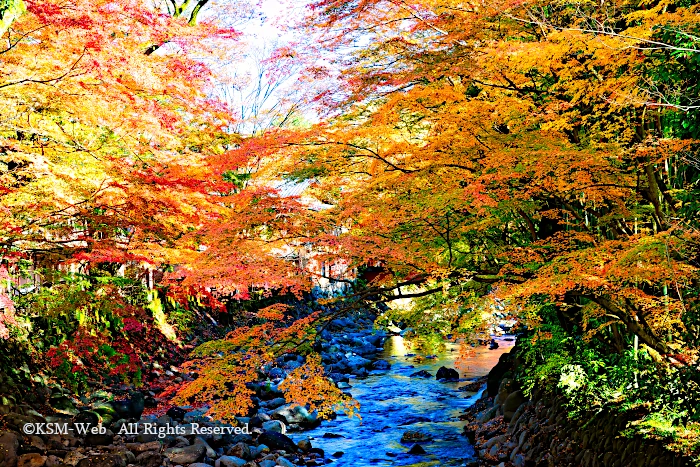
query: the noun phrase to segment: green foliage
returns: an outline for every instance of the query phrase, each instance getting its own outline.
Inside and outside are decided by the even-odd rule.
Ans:
[[[23,0],[0,0],[0,36],[4,34],[14,21],[26,11],[26,7]]]
[[[655,39],[663,43],[668,44],[674,48],[660,49],[651,53],[645,65],[649,67],[645,74],[650,78],[651,94],[665,106],[674,106],[685,111],[681,112],[671,111],[673,107],[663,114],[666,136],[694,139],[700,138],[700,112],[698,112],[698,98],[700,94],[700,53],[696,53],[700,46],[700,40],[698,36],[697,25],[670,26],[660,25],[655,28]]]
[[[528,313],[533,314],[539,313],[541,321],[537,326],[520,338],[520,356],[527,370],[520,373],[519,380],[526,394],[530,394],[537,388],[550,391],[555,389],[565,368],[573,364],[570,354],[567,350],[574,342],[557,321],[554,306],[549,304],[541,305],[537,304],[528,309]]]
[[[239,191],[245,186],[246,182],[251,179],[251,173],[241,173],[234,171],[230,170],[222,173],[222,179],[227,182],[233,184]]]
[[[618,412],[631,422],[624,434],[628,436],[640,435],[668,440],[669,448],[688,453],[700,448],[700,437],[695,429],[700,422],[700,369],[690,365],[670,366],[659,359],[659,355],[644,345],[635,350],[633,341],[626,342],[626,349],[617,353],[597,340],[585,341],[575,329],[567,331],[559,324],[555,306],[547,304],[540,304],[533,307],[542,319],[539,323],[530,327],[519,339],[519,358],[523,363],[517,376],[527,393],[531,393],[536,389],[563,394],[566,399],[570,417],[588,419],[592,413],[605,410]]]
[[[482,317],[482,308],[472,305],[471,300],[474,296],[467,283],[461,288],[455,288],[432,294],[413,300],[409,306],[396,306],[385,311],[377,320],[377,325],[386,326],[392,323],[401,323],[407,330],[404,336],[417,348],[428,353],[434,353],[444,348],[444,343],[447,336],[462,337],[470,338],[484,330],[485,323]],[[404,293],[412,293],[407,288]]]
[[[38,271],[45,281],[36,291],[28,291],[15,298],[18,326],[12,329],[11,341],[3,344],[21,349],[14,353],[6,366],[13,366],[15,362],[29,361],[38,371],[43,371],[77,392],[86,388],[88,381],[101,381],[105,383],[126,382],[140,386],[143,376],[141,367],[144,361],[154,359],[170,345],[168,339],[176,339],[177,331],[186,332],[194,322],[192,309],[184,306],[169,298],[163,301],[157,292],[148,290],[137,277],[111,274],[109,264],[101,268],[93,267],[90,274],[74,274],[51,270]],[[175,328],[168,323],[175,322]]]

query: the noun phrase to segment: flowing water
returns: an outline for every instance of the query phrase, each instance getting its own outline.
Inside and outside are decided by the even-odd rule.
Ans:
[[[459,466],[474,458],[474,452],[466,437],[461,435],[464,422],[458,419],[458,415],[480,397],[481,391],[477,394],[465,392],[457,389],[469,383],[465,381],[445,383],[436,381],[435,374],[440,366],[457,369],[464,380],[486,375],[497,362],[502,353],[509,350],[515,342],[497,338],[500,347],[494,351],[484,347],[475,347],[473,355],[463,360],[463,366],[456,366],[459,350],[457,345],[450,343],[445,351],[437,355],[437,359],[430,359],[417,363],[414,356],[405,356],[410,353],[401,337],[395,335],[386,341],[382,357],[392,365],[388,371],[375,372],[365,379],[351,379],[349,392],[361,405],[362,420],[341,415],[334,420],[324,422],[319,428],[303,433],[312,439],[313,446],[322,448],[328,457],[337,452],[343,453],[334,464],[338,466],[371,466],[446,465]],[[415,455],[407,453],[413,443],[401,444],[400,439],[406,430],[415,430],[429,435],[434,439],[421,444],[427,454]],[[434,376],[430,379],[409,376],[420,370],[426,370]],[[324,437],[324,434],[342,435],[338,438]]]

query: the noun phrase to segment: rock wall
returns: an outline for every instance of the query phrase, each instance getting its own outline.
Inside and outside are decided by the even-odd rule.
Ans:
[[[483,398],[469,410],[467,417],[468,423],[465,427],[465,433],[473,443],[483,465],[498,465],[502,467],[550,466],[595,467],[677,467],[694,465],[689,460],[666,450],[660,442],[639,437],[630,438],[620,435],[630,421],[619,414],[609,412],[593,413],[581,420],[568,419],[563,397],[538,393],[528,400],[511,379],[504,377],[500,382],[496,396],[491,398],[485,390]]]

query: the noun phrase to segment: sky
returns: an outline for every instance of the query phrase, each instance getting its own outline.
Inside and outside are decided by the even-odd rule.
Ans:
[[[256,4],[248,4],[248,9],[239,8],[245,2],[236,2],[235,11],[229,10],[229,21],[225,16],[226,8],[231,8],[231,4],[223,0],[219,0],[219,4],[213,5],[201,19],[213,19],[218,23],[233,27],[242,34],[232,54],[213,66],[219,75],[230,81],[217,87],[217,97],[224,99],[237,111],[243,114],[250,111],[250,106],[257,103],[250,102],[255,90],[255,82],[249,83],[257,74],[263,60],[277,47],[295,44],[300,38],[300,32],[296,28],[304,17],[309,0],[249,0]],[[276,80],[283,81],[263,104],[266,109],[285,100],[294,100],[299,92],[296,88],[301,61],[296,64],[288,63],[289,73]],[[316,120],[316,114],[310,111],[303,115],[305,120]],[[238,131],[249,132],[251,127],[238,128]],[[246,16],[246,20],[241,20],[239,16]]]

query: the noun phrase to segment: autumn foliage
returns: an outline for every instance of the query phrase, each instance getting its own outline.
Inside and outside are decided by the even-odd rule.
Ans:
[[[648,378],[649,389],[624,400],[632,406],[658,389],[656,412],[688,432],[675,449],[694,451],[700,419],[690,390],[682,407],[662,397],[661,379],[690,387],[700,341],[698,310],[699,225],[698,68],[700,61],[696,4],[678,1],[553,2],[421,0],[417,1],[321,0],[311,5],[304,35],[311,41],[279,52],[279,60],[297,57],[304,69],[301,82],[325,85],[315,99],[321,122],[236,135],[230,128],[244,128],[231,108],[210,96],[216,76],[199,58],[235,48],[236,32],[173,9],[154,10],[137,1],[72,3],[25,1],[27,11],[5,31],[0,56],[0,201],[0,279],[11,284],[0,291],[0,338],[25,338],[38,302],[22,302],[6,292],[31,277],[36,287],[62,287],[57,270],[83,275],[95,300],[128,287],[142,288],[138,299],[122,297],[108,313],[115,326],[96,318],[104,309],[85,305],[89,318],[52,342],[51,358],[113,359],[114,368],[134,373],[135,354],[119,346],[118,357],[85,353],[84,330],[97,342],[129,338],[128,320],[144,312],[149,326],[170,327],[173,341],[183,334],[171,324],[177,311],[193,308],[232,312],[242,303],[286,295],[303,298],[319,277],[296,261],[311,247],[321,259],[342,259],[350,270],[381,269],[369,282],[351,276],[346,309],[409,298],[412,304],[384,318],[408,320],[423,338],[452,334],[467,338],[483,328],[480,317],[500,307],[517,319],[532,348],[526,359],[533,369],[524,384],[556,386],[582,369],[594,381],[593,361],[620,368],[619,385]],[[212,403],[212,413],[222,417],[246,413],[260,370],[281,355],[314,342],[319,324],[334,317],[319,313],[294,321],[281,305],[256,306],[246,325],[198,348],[191,364],[200,377],[179,389],[178,402]],[[307,347],[308,363],[284,383],[290,399],[327,413],[337,402],[355,408],[323,375],[318,360]],[[310,182],[308,194],[328,208],[312,210],[298,197],[282,197],[272,186],[281,180]],[[599,404],[623,404],[615,391],[594,395]],[[638,367],[648,357],[648,374]],[[69,303],[57,315],[73,312]]]

